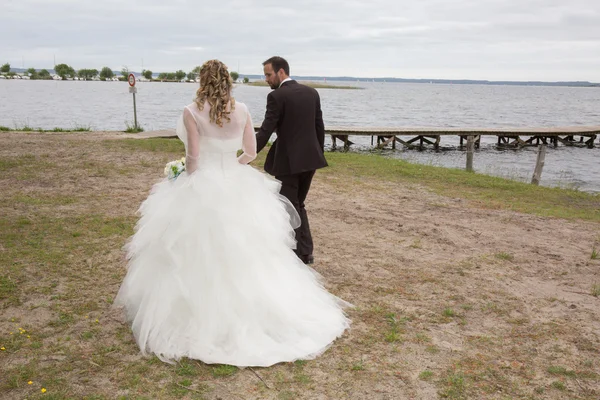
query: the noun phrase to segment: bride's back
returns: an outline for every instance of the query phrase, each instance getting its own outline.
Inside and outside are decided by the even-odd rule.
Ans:
[[[227,166],[223,160],[236,161],[236,153],[240,148],[244,151],[239,162],[246,163],[252,161],[256,156],[256,143],[251,118],[245,104],[237,103],[231,108],[228,104],[229,115],[229,121],[223,116],[222,126],[210,121],[211,105],[206,101],[201,110],[195,102],[185,107],[183,119],[188,118],[187,128],[188,132],[180,137],[185,137],[186,155],[194,158],[204,165],[208,165],[215,162],[223,167]],[[194,148],[190,153],[188,142],[195,143]],[[194,117],[195,127],[193,121],[189,117]],[[226,159],[221,157],[227,153]],[[185,113],[190,114],[186,118]],[[193,140],[196,134],[197,140]]]
[[[245,103],[236,102],[229,114],[230,121],[223,117],[223,125],[219,126],[215,122],[211,122],[209,114],[212,106],[206,101],[202,110],[200,110],[196,102],[192,102],[187,107],[194,117],[200,138],[211,138],[225,141],[237,139],[241,142],[245,125],[247,120],[248,111]]]

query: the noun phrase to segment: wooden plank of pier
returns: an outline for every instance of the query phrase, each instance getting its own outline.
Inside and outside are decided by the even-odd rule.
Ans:
[[[331,135],[334,149],[336,145],[336,139],[343,140],[345,150],[350,146],[349,136],[377,136],[377,148],[383,148],[391,143],[394,149],[397,141],[409,149],[417,148],[422,149],[425,144],[432,145],[435,149],[439,148],[441,136],[459,136],[461,148],[463,145],[463,141],[472,136],[474,137],[475,146],[480,147],[481,136],[497,136],[499,146],[518,148],[526,146],[553,143],[555,147],[560,143],[570,146],[593,147],[595,138],[600,134],[600,126],[566,126],[564,127],[534,127],[472,128],[444,127],[439,128],[427,127],[406,127],[402,128],[374,127],[369,128],[357,127],[344,127],[326,128],[326,133]],[[397,136],[415,136],[408,140],[404,140]],[[579,141],[575,140],[574,136],[580,136]],[[525,140],[520,137],[530,137]]]
[[[552,136],[570,134],[570,135],[591,134],[600,134],[600,125],[596,126],[576,126],[554,127],[522,127],[482,128],[476,127],[472,128],[458,127],[402,127],[398,128],[382,127],[326,127],[326,133],[332,135],[369,136],[389,136],[394,135],[398,136],[429,135],[456,136],[460,134],[467,136],[480,134],[485,135],[495,135],[500,134],[507,135],[511,134],[525,136],[530,136],[535,135],[542,136]]]

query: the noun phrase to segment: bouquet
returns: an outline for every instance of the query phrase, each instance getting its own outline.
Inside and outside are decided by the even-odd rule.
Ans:
[[[165,165],[164,174],[169,180],[173,180],[177,178],[185,169],[185,156],[183,158],[169,162]]]

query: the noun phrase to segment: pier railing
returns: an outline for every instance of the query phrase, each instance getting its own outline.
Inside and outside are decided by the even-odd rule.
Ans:
[[[404,128],[379,128],[345,127],[326,128],[326,134],[331,135],[333,148],[337,148],[337,140],[341,141],[346,149],[352,145],[351,136],[370,136],[372,145],[376,137],[377,141],[376,146],[381,148],[391,145],[395,150],[397,142],[409,149],[421,149],[429,145],[436,149],[440,146],[441,138],[445,136],[459,136],[461,147],[469,136],[473,137],[475,146],[479,147],[482,136],[491,136],[496,137],[499,146],[512,147],[535,146],[541,144],[551,144],[556,147],[559,143],[569,146],[594,147],[594,142],[600,134],[600,126],[570,126],[566,127],[508,128],[431,128],[427,127],[419,128],[410,127]]]

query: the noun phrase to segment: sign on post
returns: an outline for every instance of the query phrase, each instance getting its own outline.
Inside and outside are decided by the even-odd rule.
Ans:
[[[132,93],[133,97],[134,117],[134,125],[137,132],[138,128],[137,117],[136,104],[136,100],[135,96],[137,92],[137,88],[135,87],[136,81],[135,77],[133,73],[130,73],[128,77],[129,88],[129,92]]]

